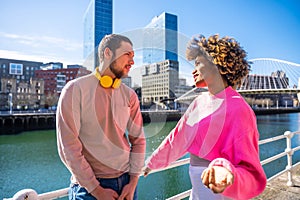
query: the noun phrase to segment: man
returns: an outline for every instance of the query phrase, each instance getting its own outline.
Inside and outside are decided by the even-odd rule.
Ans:
[[[62,161],[72,174],[69,198],[74,199],[137,199],[136,188],[139,176],[144,163],[145,147],[146,144],[143,129],[143,122],[140,110],[138,98],[134,91],[121,82],[121,78],[127,76],[131,67],[134,63],[133,59],[134,53],[132,46],[132,42],[125,36],[115,34],[111,34],[104,37],[100,43],[98,51],[99,61],[99,65],[92,74],[70,81],[64,88],[61,94],[58,105],[57,114],[57,137],[58,151]]]

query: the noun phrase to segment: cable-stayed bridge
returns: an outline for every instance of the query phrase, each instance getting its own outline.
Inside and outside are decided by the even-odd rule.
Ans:
[[[244,96],[254,95],[259,96],[269,97],[268,95],[298,95],[298,102],[300,95],[300,80],[299,82],[300,74],[300,64],[282,60],[271,58],[258,58],[249,60],[252,64],[251,65],[251,70],[248,76],[243,79],[241,85],[236,90]],[[185,101],[189,101],[195,98],[201,92],[205,91],[205,89],[194,88],[175,100],[177,102]]]

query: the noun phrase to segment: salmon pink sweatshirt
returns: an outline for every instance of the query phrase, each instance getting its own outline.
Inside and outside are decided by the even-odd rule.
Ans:
[[[253,111],[240,94],[230,87],[213,96],[207,93],[198,96],[192,103],[175,127],[156,150],[153,153],[146,163],[150,169],[156,169],[165,167],[180,158],[188,152],[210,161],[210,166],[223,166],[233,173],[234,177],[234,181],[232,185],[228,186],[222,194],[233,199],[250,199],[260,194],[264,189],[266,185],[266,176],[260,163],[258,143],[259,137],[255,115]]]
[[[57,139],[58,151],[62,161],[72,174],[72,182],[77,183],[91,192],[100,184],[96,178],[115,178],[126,172],[132,175],[139,176],[144,165],[145,145],[146,145],[143,128],[143,122],[138,98],[135,92],[124,84],[115,89],[110,88],[106,89],[100,86],[99,80],[92,74],[67,82],[62,92],[59,100],[57,112]]]

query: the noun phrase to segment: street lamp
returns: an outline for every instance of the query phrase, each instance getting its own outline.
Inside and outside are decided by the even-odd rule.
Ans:
[[[12,84],[9,82],[11,81],[8,81],[6,87],[7,85],[8,95],[8,99],[10,111],[10,115],[12,112],[13,103],[12,100],[12,92],[11,94]]]
[[[39,109],[40,107],[40,103],[39,92],[40,88],[39,83],[36,83],[35,89],[36,91],[36,103],[35,101],[36,105],[36,108]]]
[[[12,93],[9,93],[8,97],[10,98],[8,100],[9,102],[10,114],[12,114],[12,109],[13,105],[12,98]]]

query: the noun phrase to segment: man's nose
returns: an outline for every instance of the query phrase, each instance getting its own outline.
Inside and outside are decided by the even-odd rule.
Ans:
[[[130,65],[134,65],[134,60],[132,59],[134,58],[130,59],[129,63]]]

